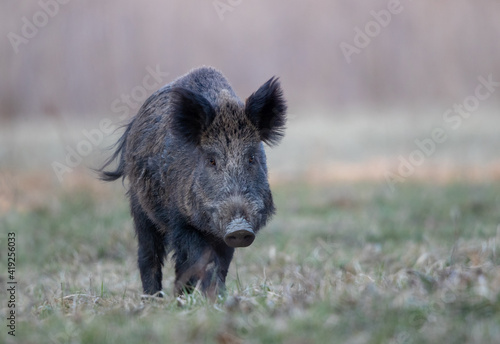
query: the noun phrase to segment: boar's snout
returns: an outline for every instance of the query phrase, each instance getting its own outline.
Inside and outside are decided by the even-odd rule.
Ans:
[[[251,226],[245,219],[241,218],[237,218],[232,220],[226,229],[226,233],[224,237],[224,240],[227,245],[234,248],[239,247],[245,247],[250,246],[253,242],[255,238],[255,234]]]

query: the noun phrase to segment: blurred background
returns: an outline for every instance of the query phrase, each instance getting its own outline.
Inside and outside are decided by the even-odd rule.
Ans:
[[[264,1],[231,0],[182,2],[153,0],[141,2],[128,0],[90,1],[41,0],[26,2],[6,1],[1,4],[0,95],[0,159],[3,168],[44,171],[53,185],[59,185],[76,171],[88,172],[88,167],[98,167],[109,153],[103,151],[118,135],[100,127],[115,129],[134,115],[144,100],[158,88],[197,66],[210,64],[223,72],[243,100],[273,75],[280,77],[289,105],[290,117],[287,136],[282,145],[269,153],[272,181],[306,179],[321,182],[328,180],[375,179],[384,182],[396,175],[403,178],[457,178],[494,179],[500,176],[499,141],[498,137],[500,92],[495,82],[500,79],[500,20],[500,2],[492,0],[394,1]],[[444,129],[446,140],[422,156],[414,140],[430,139],[435,128]],[[481,80],[491,80],[486,99],[472,99]],[[468,102],[469,111],[463,116],[452,107]],[[415,168],[406,177],[400,169],[405,160]]]
[[[16,233],[17,320],[20,327],[14,339],[4,329],[0,332],[0,343],[82,343],[183,342],[226,343],[257,342],[296,343],[329,342],[333,332],[341,343],[385,342],[390,343],[498,343],[500,299],[500,0],[314,0],[197,0],[183,1],[161,0],[1,0],[0,9],[0,252],[7,250],[7,232]],[[164,267],[166,302],[143,302],[136,260],[136,243],[124,187],[121,182],[103,183],[94,173],[112,153],[109,149],[146,99],[165,84],[201,65],[211,65],[223,72],[243,101],[274,75],[280,78],[289,107],[286,135],[280,146],[267,150],[271,185],[278,213],[251,249],[238,250],[228,276],[228,290],[239,297],[216,309],[199,300],[181,304],[171,292],[175,277],[171,268]],[[0,278],[0,300],[7,300],[7,266],[5,260]],[[8,315],[7,302],[0,302],[0,314]]]

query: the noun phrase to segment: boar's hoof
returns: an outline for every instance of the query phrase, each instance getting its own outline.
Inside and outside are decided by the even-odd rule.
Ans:
[[[226,233],[224,237],[224,240],[227,245],[234,248],[239,247],[246,247],[251,245],[255,239],[255,235],[249,223],[245,219],[241,218],[238,218],[231,221],[231,223],[227,226]]]

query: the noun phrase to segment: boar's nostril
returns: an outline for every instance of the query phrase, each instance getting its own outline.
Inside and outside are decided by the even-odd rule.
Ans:
[[[231,247],[246,247],[252,244],[255,238],[255,235],[249,223],[245,219],[239,218],[234,220],[227,226],[225,235],[224,240],[227,245]]]
[[[255,238],[255,236],[253,233],[246,230],[238,230],[236,231],[225,235],[224,240],[227,245],[234,248],[239,247],[245,247],[250,246],[253,242]]]

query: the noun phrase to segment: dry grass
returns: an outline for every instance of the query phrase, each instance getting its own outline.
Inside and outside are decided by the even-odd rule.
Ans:
[[[105,186],[87,177],[75,175],[65,188],[56,188],[41,175],[38,183],[33,175],[22,176],[17,174],[17,198],[2,218],[2,228],[16,233],[19,262],[16,274],[18,279],[17,324],[16,338],[8,336],[5,329],[0,333],[7,343],[133,343],[137,342],[252,343],[308,343],[312,342],[367,343],[469,342],[474,343],[493,343],[500,335],[498,326],[500,310],[499,226],[500,222],[499,184],[459,184],[435,185],[406,183],[394,194],[387,193],[384,185],[375,183],[332,184],[320,186],[300,184],[275,186],[275,197],[280,211],[275,219],[250,248],[238,250],[228,277],[228,295],[212,305],[197,293],[176,299],[172,294],[173,275],[171,265],[166,264],[164,281],[166,296],[163,300],[142,299],[140,282],[135,262],[135,241],[121,185]],[[24,187],[49,196],[49,201],[26,201]],[[7,307],[3,302],[0,306],[4,315]]]
[[[75,124],[74,133],[64,139],[50,126],[24,126],[3,130],[0,136],[0,227],[0,253],[6,249],[6,233],[15,231],[17,257],[16,338],[9,336],[5,327],[0,333],[0,342],[13,343],[312,343],[496,343],[500,337],[500,256],[500,186],[498,175],[496,117],[482,113],[471,118],[417,170],[414,176],[390,191],[382,174],[394,167],[398,155],[408,155],[414,148],[413,139],[426,137],[431,129],[440,124],[440,117],[412,124],[393,117],[346,116],[342,121],[322,117],[298,119],[291,115],[287,136],[281,146],[269,152],[270,171],[278,214],[250,248],[237,250],[228,278],[228,294],[213,305],[197,293],[177,299],[172,295],[173,275],[171,264],[166,263],[164,281],[166,296],[163,300],[143,299],[136,261],[136,243],[123,187],[119,183],[106,184],[96,181],[84,166],[98,166],[104,159],[97,148],[76,171],[67,174],[61,184],[50,167],[51,161],[64,161],[65,144],[74,146],[81,138],[80,129],[93,127],[87,124]],[[1,300],[6,299],[6,259],[2,254]],[[0,314],[7,314],[7,302],[1,301]]]

